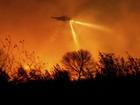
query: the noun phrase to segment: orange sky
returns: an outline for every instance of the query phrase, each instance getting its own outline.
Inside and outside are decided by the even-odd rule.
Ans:
[[[44,59],[49,63],[55,63],[59,61],[64,53],[68,51],[74,50],[75,45],[74,44],[71,33],[69,24],[61,22],[51,19],[51,16],[56,16],[67,15],[74,18],[74,19],[90,23],[96,24],[110,28],[112,31],[111,33],[103,32],[98,30],[85,27],[77,25],[74,25],[75,30],[81,47],[88,50],[93,53],[93,57],[97,57],[98,51],[114,52],[118,54],[125,54],[127,50],[131,54],[136,56],[140,56],[139,52],[140,50],[140,34],[139,36],[140,30],[139,31],[140,23],[140,1],[138,0],[80,0],[0,0],[0,38],[4,38],[9,34],[15,42],[24,39],[26,48],[30,50],[34,50]]]

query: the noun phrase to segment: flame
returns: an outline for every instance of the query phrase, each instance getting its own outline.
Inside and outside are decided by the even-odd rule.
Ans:
[[[72,20],[71,22],[77,24],[89,27],[95,29],[102,31],[109,31],[107,32],[111,31],[109,29],[99,25],[87,23],[79,21]]]
[[[73,23],[72,25],[73,21],[74,20],[70,20],[69,24],[70,22],[70,26],[73,38],[74,42],[76,46],[76,48],[78,51],[80,47],[77,37],[77,35],[73,27]]]

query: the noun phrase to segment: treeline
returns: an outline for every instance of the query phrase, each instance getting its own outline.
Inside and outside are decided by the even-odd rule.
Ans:
[[[74,51],[66,53],[62,58],[62,60],[60,64],[56,64],[51,72],[47,72],[49,71],[47,70],[42,71],[41,68],[31,68],[28,70],[27,70],[21,65],[17,66],[17,67],[13,75],[9,75],[9,73],[4,69],[6,69],[5,64],[7,65],[9,63],[5,62],[10,60],[8,60],[3,58],[5,56],[1,51],[0,54],[0,82],[3,83],[10,81],[14,82],[15,83],[26,82],[34,80],[38,81],[39,80],[45,81],[49,80],[60,81],[70,81],[90,80],[96,80],[115,79],[126,78],[139,79],[140,77],[140,60],[139,58],[135,58],[129,55],[128,54],[127,58],[121,57],[116,57],[115,54],[111,53],[107,53],[99,52],[99,57],[98,61],[95,61],[93,58],[91,53],[85,50],[82,50],[82,49],[78,51]]]

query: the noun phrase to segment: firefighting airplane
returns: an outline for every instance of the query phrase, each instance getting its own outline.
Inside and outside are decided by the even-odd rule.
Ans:
[[[52,17],[50,18],[55,19],[59,21],[70,21],[72,19],[70,17],[66,16],[57,16],[59,17],[55,16],[57,17]]]

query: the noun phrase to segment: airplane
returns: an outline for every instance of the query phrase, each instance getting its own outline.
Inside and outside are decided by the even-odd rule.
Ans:
[[[70,17],[66,16],[60,16],[56,17],[50,17],[59,21],[70,21],[72,19]]]

